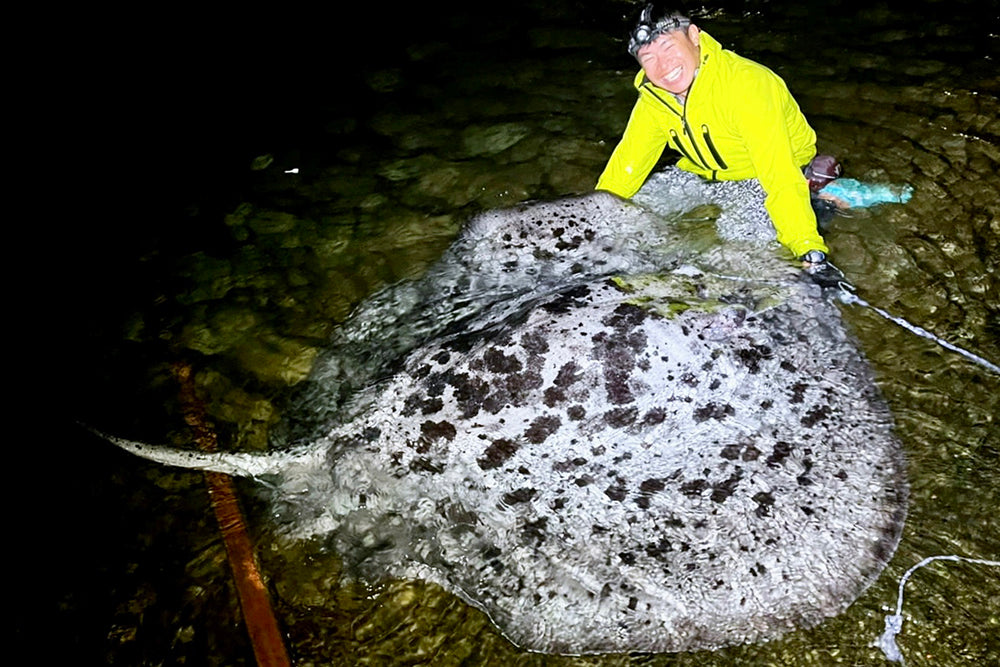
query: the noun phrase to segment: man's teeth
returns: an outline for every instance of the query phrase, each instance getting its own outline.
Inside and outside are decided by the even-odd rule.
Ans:
[[[666,80],[671,81],[678,79],[680,77],[683,67],[679,66],[673,70],[666,75]]]

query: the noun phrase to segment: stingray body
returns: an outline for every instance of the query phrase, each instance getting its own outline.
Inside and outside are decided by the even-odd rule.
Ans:
[[[378,298],[400,305],[382,322],[364,307],[345,331],[351,347],[376,342],[403,322],[419,322],[385,345],[394,352],[381,361],[320,369],[350,388],[348,402],[335,401],[342,418],[309,444],[267,456],[192,454],[118,442],[136,452],[162,462],[247,475],[270,475],[288,538],[326,536],[359,575],[419,578],[435,582],[486,612],[506,636],[521,647],[546,652],[681,651],[770,639],[844,611],[879,574],[896,548],[905,515],[906,487],[901,451],[891,431],[891,418],[860,352],[842,325],[837,309],[768,249],[715,243],[694,262],[682,253],[655,253],[663,222],[605,194],[514,209],[473,225],[464,240],[471,252],[456,252],[428,275],[431,282]],[[605,248],[614,275],[566,270],[596,248]],[[538,255],[537,249],[567,236],[566,219],[551,212],[573,210],[580,244]],[[479,304],[434,310],[420,293],[435,294],[435,303]],[[613,222],[630,216],[643,223],[626,231]],[[594,206],[601,207],[613,224],[600,226]],[[538,269],[524,279],[526,262]]]

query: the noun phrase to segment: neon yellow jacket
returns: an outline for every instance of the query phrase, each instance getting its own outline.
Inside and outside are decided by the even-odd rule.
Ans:
[[[595,187],[629,198],[641,187],[667,145],[682,153],[677,167],[712,180],[758,179],[766,194],[765,206],[776,228],[777,239],[798,257],[813,249],[829,252],[817,230],[808,187],[801,168],[814,157],[816,137],[782,79],[765,67],[725,49],[707,33],[700,32],[700,67],[683,106],[668,92],[650,83],[641,69],[633,82],[640,93],[623,136]]]

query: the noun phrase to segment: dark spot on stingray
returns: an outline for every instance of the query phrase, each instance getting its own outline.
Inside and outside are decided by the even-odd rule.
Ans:
[[[519,445],[514,441],[507,439],[499,439],[494,441],[491,445],[484,450],[483,456],[476,460],[481,469],[486,470],[494,469],[502,465],[514,455],[519,450]]]
[[[565,388],[579,381],[580,377],[579,373],[580,369],[579,365],[573,361],[569,361],[562,366],[558,372],[554,380],[554,384],[558,387]]]
[[[560,510],[565,506],[567,501],[564,497],[559,497],[554,500],[550,505],[553,510]]]
[[[476,416],[482,407],[490,389],[488,383],[477,377],[472,377],[463,373],[449,376],[448,381],[454,388],[454,398],[461,412],[462,417],[468,419]]]
[[[424,397],[418,393],[413,393],[404,399],[403,406],[400,412],[401,416],[405,417],[409,417],[415,414],[421,407],[424,401]]]
[[[789,372],[797,372],[797,367],[788,360],[782,360],[780,364],[781,368]]]
[[[591,292],[590,288],[585,285],[578,285],[561,293],[554,298],[540,305],[543,310],[552,314],[565,314],[572,308],[576,307],[578,308],[586,305],[585,299],[589,296]]]
[[[599,445],[591,448],[591,453],[595,456],[601,456],[606,453],[606,447],[603,445]]]
[[[604,413],[603,418],[606,423],[615,428],[623,428],[633,423],[636,419],[639,411],[633,407],[627,408],[615,408]]]
[[[807,506],[800,506],[800,510],[808,516],[812,516],[815,513],[813,509]]]
[[[605,489],[604,493],[611,499],[619,502],[624,500],[627,494],[627,491],[624,485],[621,481],[616,481],[616,483]]]
[[[421,424],[421,436],[432,442],[443,438],[449,441],[453,440],[456,434],[456,429],[452,423],[445,421],[436,422],[428,420]]]
[[[622,404],[629,403],[634,401],[634,397],[627,383],[629,376],[629,372],[624,371],[605,365],[605,387],[609,401],[613,404]]]
[[[709,386],[710,391],[711,390],[716,390],[721,385],[721,381],[717,378],[713,379]]]
[[[409,465],[410,470],[414,472],[427,472],[435,474],[441,474],[444,470],[444,465],[425,457],[419,457],[412,460]]]
[[[575,457],[575,458],[562,461],[553,464],[552,469],[558,472],[565,472],[576,468],[587,463],[587,459],[580,457]]]
[[[537,489],[525,487],[506,494],[502,498],[503,503],[510,505],[527,502],[533,499],[537,494]]]
[[[547,387],[543,394],[543,403],[548,407],[553,407],[566,400],[565,392],[557,387]]]
[[[660,560],[664,560],[665,555],[673,550],[672,544],[665,538],[661,538],[658,542],[645,545],[644,550],[649,557]]]
[[[634,611],[637,607],[638,601],[638,599],[634,597],[629,597],[628,606],[629,609]]]
[[[665,481],[661,479],[651,478],[643,481],[640,485],[640,492],[646,494],[651,494],[661,492],[665,487]]]
[[[442,350],[430,358],[440,365],[446,364],[449,360],[451,355],[448,350]]]
[[[750,444],[743,453],[742,460],[747,462],[756,460],[761,455],[761,451],[754,446]]]
[[[691,387],[696,387],[700,384],[700,380],[694,374],[690,373],[684,373],[680,378],[680,382]]]
[[[841,480],[841,481],[845,481],[848,477],[847,473],[842,469],[833,475],[833,476]]]
[[[705,479],[696,479],[684,483],[681,485],[680,490],[684,495],[691,496],[698,496],[706,489],[710,487],[709,482]]]
[[[710,495],[711,500],[717,503],[723,503],[734,493],[742,476],[741,472],[737,471],[730,475],[726,481],[716,483],[712,485],[712,492]]]
[[[736,351],[736,356],[747,368],[752,375],[760,372],[760,362],[765,359],[771,356],[772,351],[768,346],[751,344],[749,348],[740,349]]]
[[[825,420],[831,413],[829,406],[825,405],[820,406],[815,406],[808,411],[802,418],[800,421],[802,425],[808,428],[811,428],[821,421]]]
[[[611,528],[597,524],[593,524],[591,528],[591,534],[605,534],[609,532]]]
[[[532,330],[523,334],[521,338],[521,346],[527,352],[532,355],[540,355],[549,351],[549,345],[547,339],[541,332]]]
[[[411,376],[418,380],[422,379],[430,373],[432,369],[429,364],[423,364],[413,371]]]
[[[771,509],[775,501],[773,496],[771,493],[762,491],[755,494],[751,499],[758,504],[758,506],[755,511],[755,515],[762,518],[762,517],[770,515]]]
[[[723,459],[730,460],[736,460],[739,456],[742,449],[741,445],[732,444],[722,447],[724,448],[720,451],[720,455]]]
[[[421,413],[424,415],[432,414],[440,411],[444,407],[441,398],[435,397],[424,401],[421,407]]]
[[[522,530],[522,537],[525,542],[529,543],[534,542],[535,546],[543,544],[547,537],[546,529],[548,518],[544,516],[534,521],[526,523]]]
[[[519,372],[522,368],[521,362],[514,356],[505,354],[496,347],[489,347],[482,356],[487,369],[491,372],[498,374],[506,374]]]
[[[721,422],[728,416],[735,414],[735,410],[730,404],[718,405],[713,402],[710,402],[694,410],[693,417],[697,423],[703,422],[711,418]]]
[[[527,467],[523,466],[519,466],[518,468],[518,472],[523,475],[527,476],[531,474],[530,470]]]
[[[560,417],[553,415],[543,415],[536,418],[530,425],[524,434],[525,438],[530,442],[534,444],[540,444],[552,434],[559,430],[561,423]]]
[[[761,408],[766,410],[771,408],[773,405],[773,401],[769,399],[764,399],[760,404]]]
[[[362,432],[362,437],[368,442],[373,442],[377,440],[381,435],[381,430],[376,427],[366,427]]]
[[[506,391],[501,391],[498,389],[484,399],[482,403],[482,408],[491,414],[498,414],[508,403],[510,398]]]
[[[627,565],[632,565],[635,563],[636,559],[635,555],[630,552],[620,552],[618,555],[622,562]]]
[[[808,476],[804,475],[797,476],[797,483],[801,486],[808,486],[813,484],[813,481]]]
[[[586,411],[582,406],[578,405],[574,405],[567,409],[567,415],[569,419],[573,421],[577,421],[581,420],[585,417]]]
[[[808,388],[807,384],[799,382],[791,386],[791,394],[790,403],[796,404],[803,402],[805,393]]]
[[[517,405],[522,405],[532,391],[541,387],[543,383],[542,376],[536,369],[530,369],[522,373],[512,373],[504,378],[504,383],[511,398],[511,402]]]
[[[786,442],[780,441],[775,444],[771,454],[766,461],[767,465],[771,467],[776,467],[783,464],[786,458],[790,455],[793,450],[792,445]]]
[[[580,487],[587,486],[594,482],[594,479],[588,474],[584,474],[574,480],[575,484]]]
[[[654,407],[645,414],[643,418],[643,424],[650,426],[662,423],[666,417],[666,409],[659,407]]]

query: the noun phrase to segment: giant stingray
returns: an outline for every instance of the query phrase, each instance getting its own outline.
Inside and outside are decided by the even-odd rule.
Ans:
[[[285,540],[325,535],[359,576],[432,580],[485,612],[511,641],[527,649],[546,652],[681,651],[770,639],[842,612],[882,572],[901,535],[907,494],[901,450],[870,370],[832,304],[768,243],[723,242],[696,220],[659,215],[603,192],[582,197],[520,206],[480,215],[424,279],[386,290],[358,309],[316,370],[303,404],[324,423],[322,434],[266,455],[197,453],[113,439],[137,454],[165,463],[266,479],[279,508]]]

